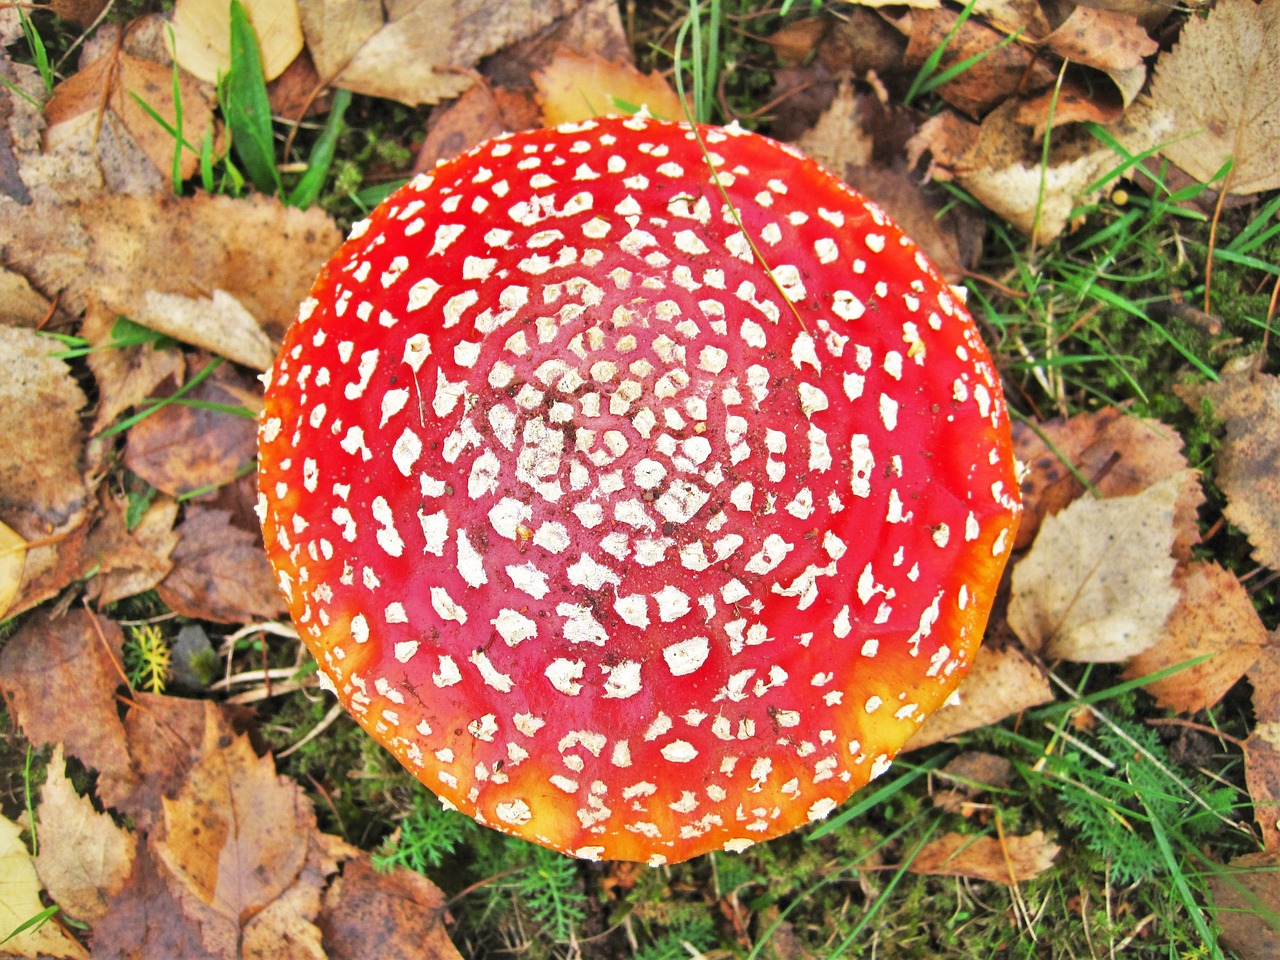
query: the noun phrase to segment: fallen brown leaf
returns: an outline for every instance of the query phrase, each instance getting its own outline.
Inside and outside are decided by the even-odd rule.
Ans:
[[[126,466],[144,480],[165,493],[176,496],[229,483],[244,473],[256,455],[256,422],[252,419],[208,407],[172,403],[161,407],[128,429],[124,458]],[[222,365],[184,396],[198,403],[238,407],[241,397],[253,389],[248,378],[228,365]],[[208,361],[196,360],[190,369],[202,369]]]
[[[5,892],[0,898],[0,928],[8,933],[43,911],[45,906],[40,896],[41,887],[33,861],[21,838],[22,827],[0,814],[0,889]],[[36,958],[40,957],[88,959],[89,953],[55,924],[47,923],[35,929],[29,929],[6,939],[3,948],[8,956]]]
[[[329,217],[317,208],[302,212],[266,196],[238,199],[225,196],[196,195],[188,198],[103,196],[69,207],[39,203],[26,206],[0,201],[0,239],[9,257],[40,290],[60,292],[62,306],[75,313],[96,305],[117,315],[136,316],[144,310],[148,292],[211,296],[218,288],[234,296],[257,320],[267,335],[277,339],[293,320],[322,263],[339,244],[339,234]]]
[[[117,48],[85,65],[56,87],[45,111],[48,126],[45,136],[45,150],[55,150],[85,127],[97,130],[102,121],[102,112],[109,109],[116,114],[155,168],[167,178],[172,172],[175,149],[175,139],[145,108],[149,107],[171,127],[176,127],[178,110],[172,67],[136,56]],[[213,99],[208,90],[187,75],[178,76],[178,95],[181,99],[183,135],[189,143],[198,144],[214,131]],[[183,149],[180,159],[181,176],[185,179],[195,174],[200,160],[197,152]]]
[[[164,838],[154,842],[154,849],[186,914],[200,923],[204,947],[217,955],[236,956],[246,923],[294,885],[308,859],[309,836],[315,829],[314,812],[296,782],[276,774],[272,757],[257,757],[245,736],[226,739],[212,722],[205,729],[201,758],[189,771],[177,796],[163,799],[165,829]]]
[[[78,524],[87,505],[87,491],[82,475],[85,437],[78,418],[87,401],[66,362],[51,355],[61,349],[57,341],[29,329],[0,325],[0,518],[28,540],[44,538]]]
[[[322,931],[317,923],[322,907],[322,891],[328,878],[338,871],[340,863],[362,855],[360,850],[333,836],[313,831],[308,838],[308,856],[297,881],[247,923],[240,953],[234,960],[275,960],[283,955],[295,960],[329,960],[331,955],[325,950]],[[365,932],[378,940],[378,958],[386,957],[381,934],[370,928]],[[418,953],[427,958],[431,954]]]
[[[119,319],[115,313],[94,307],[85,314],[79,333],[93,348],[86,359],[98,387],[98,402],[93,432],[98,433],[114,422],[119,414],[151,395],[161,383],[170,378],[180,380],[185,369],[183,351],[146,342],[135,346],[117,346],[112,333]]]
[[[1155,54],[1159,47],[1134,16],[1086,6],[1078,6],[1066,17],[1068,18],[1043,40],[1052,50],[1064,59],[1106,71],[1131,69],[1141,66],[1145,58]]]
[[[953,697],[929,717],[905,747],[909,750],[921,748],[958,735],[964,732],[994,724],[1006,717],[1052,700],[1053,692],[1042,672],[1014,647],[1000,648],[985,646],[979,650],[969,675]]]
[[[940,786],[934,789],[931,796],[934,805],[950,812],[968,816],[973,812],[974,801],[989,789],[1007,786],[1011,780],[1012,764],[1009,759],[994,754],[977,751],[966,751],[948,762],[937,774],[937,779],[943,783],[952,783],[950,787]]]
[[[124,683],[117,667],[121,653],[122,633],[114,621],[77,609],[55,619],[41,609],[25,619],[0,653],[0,685],[13,703],[15,718],[29,742],[39,745],[63,742],[68,752],[99,772],[128,777],[130,766],[123,728],[116,709],[115,691]]]
[[[79,795],[66,775],[62,748],[60,744],[55,749],[50,760],[38,810],[40,845],[36,865],[39,876],[50,896],[67,914],[82,921],[95,923],[106,916],[110,898],[122,889],[133,867],[136,840],[129,832],[116,826],[108,814],[96,811],[90,798]]]
[[[1169,617],[1160,640],[1129,662],[1123,675],[1129,679],[1142,677],[1205,655],[1209,660],[1147,684],[1145,689],[1153,695],[1160,706],[1183,713],[1193,713],[1215,705],[1258,659],[1268,635],[1245,589],[1235,575],[1212,563],[1194,563],[1179,571],[1174,583],[1180,588],[1180,598]]]
[[[1175,562],[1171,554],[1174,538],[1174,509],[1186,478],[1174,475],[1137,494],[1102,500],[1084,497],[1043,522],[1030,552],[1013,568],[1008,623],[1027,647],[1051,659],[1061,658],[1090,662],[1114,662],[1126,660],[1154,644],[1179,596],[1171,581]]]
[[[1244,531],[1254,549],[1253,558],[1270,569],[1280,569],[1280,454],[1280,378],[1261,372],[1262,355],[1233,359],[1223,369],[1220,382],[1177,391],[1184,400],[1194,405],[1202,398],[1211,401],[1215,415],[1225,422],[1226,438],[1217,456],[1216,479],[1228,502],[1223,512],[1227,519]]]
[[[242,623],[248,620],[281,616],[285,608],[261,545],[260,535],[232,526],[227,511],[188,509],[187,520],[177,529],[181,539],[172,556],[174,570],[158,587],[160,598],[175,611],[184,616],[230,623]]]
[[[1245,742],[1244,749],[1246,786],[1252,802],[1254,819],[1258,824],[1264,845],[1268,851],[1280,851],[1280,660],[1275,643],[1278,638],[1273,636],[1271,644],[1248,672],[1247,677],[1253,688],[1253,705],[1255,716],[1255,727]]]
[[[1042,830],[1023,836],[1006,836],[1002,838],[951,833],[925,845],[906,867],[912,873],[963,877],[1005,884],[1021,883],[1035,878],[1052,866],[1061,848],[1047,838]]]
[[[334,84],[361,94],[395,100],[414,106],[452,98],[462,93],[474,82],[470,72],[480,59],[522,38],[534,34],[579,6],[572,0],[523,0],[497,5],[477,0],[461,0],[446,7],[422,0],[412,0],[394,6],[389,17],[371,33],[362,37],[351,35],[334,45],[347,55]],[[322,49],[331,46],[330,36],[339,23],[366,28],[374,23],[371,13],[357,14],[355,5],[341,4],[341,20],[309,11],[307,17],[309,38],[316,23],[325,34]],[[322,77],[327,67],[317,60]],[[381,7],[376,0],[365,6]],[[320,4],[303,2],[303,8]]]
[[[508,130],[520,129],[506,125],[500,103],[491,86],[485,82],[478,82],[451,103],[440,105],[433,109],[427,130],[427,135],[415,161],[414,172],[426,172],[443,160],[451,159],[481,142]]]
[[[336,878],[324,897],[324,909],[318,921],[324,935],[324,945],[331,960],[363,960],[367,955],[372,931],[377,941],[379,960],[461,960],[461,956],[448,937],[443,924],[445,906],[443,893],[423,875],[401,868],[385,874],[374,871],[366,853],[346,862],[341,878]]]
[[[31,287],[28,279],[7,268],[0,268],[0,321],[14,326],[27,327],[37,327],[50,315],[51,303]]]
[[[133,695],[132,704],[123,721],[129,754],[133,762],[133,773],[125,778],[104,774],[98,778],[97,794],[103,804],[131,817],[140,830],[149,830],[162,814],[162,798],[175,796],[191,768],[200,757],[206,729],[216,729],[221,738],[228,740],[243,726],[239,708],[198,700],[138,692]]]
[[[1188,470],[1181,435],[1162,422],[1135,417],[1118,408],[1111,407],[1061,420],[1052,420],[1033,427],[1024,422],[1013,425],[1015,456],[1029,468],[1021,486],[1025,510],[1015,547],[1030,545],[1045,516],[1056,514],[1086,492],[1085,481],[1102,497],[1130,496],[1169,476],[1180,475],[1185,479],[1175,507],[1173,557],[1182,560],[1190,559],[1192,548],[1200,541],[1196,514],[1204,498],[1197,474]]]
[[[1236,953],[1240,960],[1271,960],[1280,955],[1280,932],[1274,919],[1280,914],[1280,857],[1274,850],[1240,856],[1210,876],[1209,885],[1213,895],[1211,913],[1222,931],[1221,946]]]
[[[1280,114],[1275,92],[1280,86],[1280,0],[1221,0],[1205,18],[1189,17],[1176,46],[1158,59],[1150,95],[1156,111],[1173,119],[1174,128],[1161,147],[1167,157],[1202,182],[1209,183],[1228,160],[1234,161],[1229,179],[1229,193],[1246,194],[1280,187],[1280,137],[1275,136]]]
[[[840,85],[833,101],[816,122],[797,142],[797,146],[808,156],[842,178],[849,168],[864,167],[871,163],[874,144],[871,134],[867,131],[864,105],[865,100],[857,95],[852,84],[847,82]]]
[[[93,927],[92,940],[94,960],[151,960],[155,958],[181,958],[185,960],[213,960],[213,955],[203,946],[198,925],[186,916],[165,880],[165,874],[147,844],[141,844],[131,874],[121,891],[111,900],[105,917]]]
[[[927,120],[911,145],[910,156],[917,157],[927,150],[932,154],[931,173],[936,177],[956,180],[987,208],[1000,215],[1038,243],[1047,242],[1062,233],[1071,222],[1074,210],[1095,200],[1102,188],[1093,186],[1116,164],[1116,154],[1085,130],[1072,127],[1054,133],[1047,164],[1043,162],[1043,141],[1018,120],[1019,102],[1010,99],[987,115],[980,126],[966,124],[944,113]],[[1169,117],[1152,116],[1140,100],[1121,120],[1104,129],[1134,152],[1146,150],[1167,139],[1173,123]]]
[[[160,497],[145,510],[132,533],[126,527],[127,501],[104,493],[102,497],[102,511],[89,536],[84,549],[85,560],[92,565],[95,572],[88,585],[87,596],[103,607],[155,587],[173,569],[169,558],[178,540],[173,530],[178,511],[177,502],[167,497]]]
[[[214,289],[210,297],[192,297],[150,290],[145,292],[143,301],[133,319],[151,329],[260,371],[268,369],[275,360],[275,347],[256,319],[235,296],[222,289]]]
[[[660,73],[643,74],[630,64],[610,61],[595,55],[581,55],[562,48],[549,65],[533,74],[545,126],[585,120],[598,116],[630,114],[642,106],[659,119],[679,120],[684,118],[685,112],[680,100]]]
[[[1054,73],[1032,50],[1016,42],[999,46],[1005,36],[1002,32],[972,17],[961,22],[959,14],[948,8],[913,11],[905,60],[907,67],[918,68],[940,46],[945,46],[945,52],[937,68],[944,70],[970,58],[979,58],[957,76],[938,87],[936,92],[943,100],[972,116],[979,117],[1019,92],[1039,89],[1053,83]]]

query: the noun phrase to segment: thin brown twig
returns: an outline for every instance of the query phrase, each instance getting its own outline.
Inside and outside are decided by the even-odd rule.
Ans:
[[[1203,309],[1205,313],[1211,313],[1211,289],[1217,231],[1222,211],[1234,171],[1234,165],[1228,172],[1222,183],[1211,222],[1206,258]]]

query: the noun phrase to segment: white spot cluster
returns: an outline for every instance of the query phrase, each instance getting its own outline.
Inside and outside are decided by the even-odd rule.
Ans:
[[[996,577],[1017,507],[998,383],[972,324],[945,286],[881,212],[827,176],[803,185],[813,168],[767,140],[735,130],[704,130],[706,153],[687,128],[634,118],[498,138],[410,183],[358,229],[320,280],[272,371],[260,438],[264,536],[298,629],[346,707],[451,807],[570,853],[662,861],[717,848],[736,850],[826,814],[881,767],[962,675],[980,636],[989,587],[951,575],[963,558],[981,555]]]

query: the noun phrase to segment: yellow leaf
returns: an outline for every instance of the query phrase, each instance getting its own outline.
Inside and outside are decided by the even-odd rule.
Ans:
[[[32,859],[21,839],[21,828],[15,823],[0,815],[0,940],[8,936],[14,930],[46,909],[40,898],[40,885]],[[80,944],[71,939],[55,923],[47,922],[38,927],[28,929],[6,941],[2,948],[6,955],[22,957],[88,958],[88,953]]]

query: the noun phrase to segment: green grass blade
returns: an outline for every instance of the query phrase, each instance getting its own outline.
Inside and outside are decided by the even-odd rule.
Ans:
[[[286,202],[291,206],[306,209],[315,203],[330,171],[339,139],[343,130],[343,119],[353,97],[349,90],[338,90],[334,97],[332,107],[321,135],[313,147],[306,172],[290,194]]]
[[[280,179],[276,163],[270,107],[257,36],[239,0],[231,0],[230,57],[231,67],[218,86],[225,119],[231,134],[232,147],[254,187],[265,193],[279,193]]]

